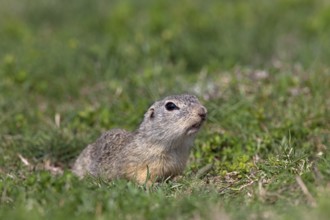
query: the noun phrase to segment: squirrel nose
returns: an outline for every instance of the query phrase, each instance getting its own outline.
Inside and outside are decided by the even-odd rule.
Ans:
[[[203,120],[205,120],[207,115],[207,109],[203,106],[199,109],[198,114],[201,118]]]

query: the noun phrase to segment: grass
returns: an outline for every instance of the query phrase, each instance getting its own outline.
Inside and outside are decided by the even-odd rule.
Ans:
[[[329,67],[330,5],[326,0],[232,1],[134,1],[130,0],[118,1],[32,1],[5,0],[0,3],[0,155],[0,219],[104,219],[108,218],[127,219],[327,219],[330,214],[330,161],[329,157],[330,135],[330,71]],[[208,120],[198,137],[183,177],[168,183],[162,183],[150,189],[122,180],[110,182],[91,178],[80,180],[70,173],[70,167],[81,150],[106,130],[117,127],[134,130],[141,120],[144,112],[154,100],[167,95],[184,92],[195,93],[209,110]]]

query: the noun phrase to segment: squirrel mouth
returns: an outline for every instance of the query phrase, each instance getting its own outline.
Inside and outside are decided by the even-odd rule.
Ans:
[[[194,134],[198,132],[202,125],[204,120],[200,120],[200,121],[194,124],[187,129],[187,134],[189,135]]]

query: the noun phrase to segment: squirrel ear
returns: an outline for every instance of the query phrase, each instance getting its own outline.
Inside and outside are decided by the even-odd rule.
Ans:
[[[154,118],[154,108],[150,108],[148,111],[148,117],[150,118]]]

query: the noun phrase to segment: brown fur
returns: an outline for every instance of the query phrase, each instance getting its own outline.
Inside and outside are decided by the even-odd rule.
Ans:
[[[178,175],[184,170],[195,136],[204,120],[207,112],[205,107],[201,105],[196,97],[192,95],[178,95],[176,96],[170,96],[153,104],[145,114],[144,119],[137,130],[133,132],[128,132],[121,129],[114,129],[105,133],[92,144],[88,145],[82,152],[77,159],[73,167],[73,172],[78,176],[82,177],[88,174],[95,176],[101,176],[108,179],[123,178],[136,181],[141,184],[147,181],[151,182],[159,180],[163,180]],[[179,108],[174,110],[169,110],[164,106],[169,102],[173,103]]]

